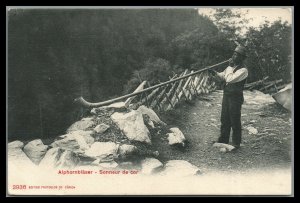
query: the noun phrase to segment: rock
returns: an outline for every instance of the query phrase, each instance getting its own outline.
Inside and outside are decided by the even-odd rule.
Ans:
[[[142,169],[141,168],[141,173],[148,175],[152,174],[159,171],[161,168],[162,170],[163,165],[159,160],[152,158],[147,158],[141,161],[141,165]]]
[[[83,165],[91,164],[93,162],[98,158],[88,156],[84,154],[78,154],[79,160],[80,158],[80,163]]]
[[[169,145],[180,144],[184,147],[185,146],[184,141],[186,140],[184,135],[183,134],[179,129],[180,128],[170,128],[170,131],[173,133],[169,133],[167,134],[168,136]]]
[[[153,129],[155,128],[155,126],[153,122],[148,115],[144,114],[142,114],[144,123],[145,123],[147,128],[150,129],[148,128]]]
[[[58,161],[57,163],[57,167],[62,168],[74,168],[78,164],[80,160],[78,156],[73,152],[69,150],[65,150],[61,155],[61,156]]]
[[[119,164],[119,167],[123,169],[130,169],[134,168],[134,164],[132,162],[128,161],[124,162],[120,162]]]
[[[8,143],[8,149],[12,150],[17,149],[22,149],[24,147],[24,143],[18,140]],[[11,152],[13,151],[8,151],[8,153]]]
[[[149,137],[150,133],[148,129],[145,125],[144,123],[142,114],[138,111],[132,110],[131,112],[127,113],[121,113],[115,112],[115,113],[111,115],[111,118],[116,125],[120,128],[130,141],[131,140],[143,142],[150,144],[151,144],[151,141]]]
[[[292,110],[292,83],[286,85],[286,87],[282,89],[278,92],[272,95],[272,96],[276,101],[277,102],[283,106],[283,107],[291,112]]]
[[[100,160],[102,159],[106,159],[110,160],[117,156],[117,152],[119,147],[118,144],[117,144],[113,142],[95,142],[95,143],[91,145],[91,147],[87,150],[85,151],[85,155],[92,157],[99,158]]]
[[[9,164],[11,164],[23,167],[30,166],[34,165],[33,164],[33,163],[23,151],[22,149],[24,145],[23,142],[16,140],[18,141],[15,141],[8,143],[7,150],[8,160]]]
[[[74,123],[68,128],[66,132],[69,133],[73,131],[84,130],[86,130],[94,125],[94,122],[92,117],[88,118],[84,118],[81,120]]]
[[[227,152],[227,149],[225,147],[221,147],[223,148],[220,148],[220,152],[224,152],[223,153]]]
[[[148,123],[148,127],[149,125],[153,130],[155,127],[155,126],[153,122],[154,121],[148,120],[147,125]]]
[[[48,146],[43,144],[42,140],[38,139],[37,139],[28,143],[24,148],[24,153],[29,157],[31,161],[37,165],[38,165],[46,153],[48,148]]]
[[[94,139],[91,135],[92,131],[88,131],[76,130],[78,131],[73,131],[68,134],[66,134],[58,137],[61,138],[63,138],[62,139],[54,141],[50,146],[54,147],[58,147],[76,152],[82,152],[90,148],[90,146],[94,143]]]
[[[228,151],[232,151],[235,147],[231,145],[223,143],[214,143],[213,146],[214,147],[224,148]],[[221,150],[219,151],[225,151],[223,150],[219,149]]]
[[[155,123],[156,124],[164,125],[164,126],[167,124],[160,120],[160,119],[155,112],[151,109],[146,107],[146,106],[143,105],[141,106],[136,110],[142,114],[145,114],[149,116],[151,121]]]
[[[40,163],[39,166],[43,168],[58,168],[56,167],[63,168],[73,168],[78,164],[80,160],[78,156],[73,152],[69,150],[65,150],[58,147],[54,148],[49,149],[46,154]]]
[[[55,168],[57,166],[57,162],[59,159],[64,150],[60,148],[56,147],[54,148],[52,148],[48,150],[44,157],[41,161],[39,165],[41,167],[46,167],[44,168],[48,167]]]
[[[119,158],[125,158],[132,155],[136,152],[137,148],[137,147],[133,145],[123,144],[119,146],[118,151]]]
[[[94,130],[96,133],[100,133],[100,134],[105,132],[110,126],[103,123],[102,123],[98,125],[94,128]]]
[[[199,168],[186,161],[182,160],[169,160],[165,165],[164,170],[159,174],[163,175],[172,176],[177,176],[177,177],[181,176],[181,177],[197,175],[201,174],[201,172]]]
[[[255,135],[258,134],[258,130],[255,128],[251,126],[249,126],[246,128],[251,136],[251,134]]]
[[[118,167],[118,163],[114,162],[116,161],[113,161],[109,162],[99,163],[99,166],[103,168],[114,168]]]

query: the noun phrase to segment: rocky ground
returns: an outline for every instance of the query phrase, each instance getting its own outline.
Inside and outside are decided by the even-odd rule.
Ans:
[[[180,128],[188,141],[187,147],[181,151],[175,148],[167,147],[167,141],[162,138],[155,138],[154,142],[157,146],[157,150],[161,152],[160,159],[164,161],[171,159],[181,159],[186,160],[207,172],[213,171],[236,172],[244,172],[256,170],[262,170],[284,168],[289,168],[291,165],[291,152],[292,126],[291,114],[274,101],[270,95],[265,95],[257,91],[245,91],[245,101],[242,107],[242,143],[241,148],[236,151],[223,153],[217,148],[212,147],[212,142],[218,139],[220,128],[220,117],[221,111],[222,91],[216,91],[210,94],[196,98],[192,103],[186,103],[177,108],[173,111],[160,116],[166,123],[171,124],[169,127],[176,126]]]
[[[176,109],[159,115],[144,106],[133,106],[129,109],[124,107],[124,103],[120,103],[107,107],[92,109],[90,115],[75,123],[68,128],[65,135],[61,135],[53,140],[16,141],[8,143],[8,163],[29,164],[39,167],[75,169],[105,169],[109,170],[134,169],[144,174],[156,174],[197,175],[214,171],[223,172],[243,172],[247,171],[283,168],[289,168],[291,164],[291,114],[276,103],[271,96],[257,91],[245,91],[245,102],[242,108],[243,138],[241,148],[236,151],[227,151],[211,145],[219,135],[220,124],[219,120],[221,108],[222,91],[216,91],[210,94],[198,96],[191,102],[184,102]]]

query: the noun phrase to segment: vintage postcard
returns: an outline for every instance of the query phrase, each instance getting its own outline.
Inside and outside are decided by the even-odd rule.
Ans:
[[[7,7],[7,196],[13,197],[33,195],[169,195],[224,196],[254,195],[273,196],[294,196],[294,149],[293,118],[294,40],[293,7],[200,7]]]

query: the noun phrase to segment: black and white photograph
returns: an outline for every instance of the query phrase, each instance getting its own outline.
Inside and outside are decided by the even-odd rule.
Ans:
[[[6,6],[6,57],[7,99],[6,122],[7,159],[6,165],[7,196],[64,195],[121,196],[125,195],[168,196],[187,195],[202,196],[294,196],[294,190],[294,90],[294,6],[211,7],[141,6],[77,6]]]

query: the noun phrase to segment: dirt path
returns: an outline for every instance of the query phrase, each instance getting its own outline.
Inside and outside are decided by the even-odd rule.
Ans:
[[[171,125],[167,127],[179,127],[186,137],[188,144],[184,151],[169,146],[166,137],[154,137],[153,142],[160,154],[159,160],[165,161],[175,159],[186,160],[207,172],[213,171],[236,172],[245,172],[249,170],[282,169],[286,169],[290,167],[291,163],[291,134],[292,130],[291,121],[291,114],[281,107],[275,101],[271,102],[262,100],[254,93],[247,91],[245,93],[245,102],[242,107],[242,141],[241,148],[234,152],[221,153],[217,148],[212,147],[212,142],[218,138],[220,129],[220,122],[222,91],[217,91],[205,96],[208,100],[197,98],[191,103],[183,103],[176,109],[166,114],[160,115],[161,119]],[[250,125],[258,130],[258,135],[251,135],[247,129]]]

